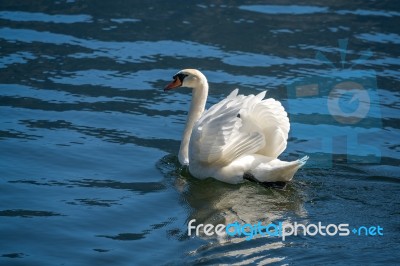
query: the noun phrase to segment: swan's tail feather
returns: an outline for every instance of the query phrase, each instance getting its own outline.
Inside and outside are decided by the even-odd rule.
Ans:
[[[298,159],[298,161],[300,165],[300,167],[304,166],[309,158],[309,156],[305,155],[307,156],[305,156],[300,159]]]
[[[256,179],[260,182],[286,182],[291,181],[294,175],[297,171],[300,168],[306,163],[310,156],[305,156],[300,159],[290,162],[280,161],[279,159],[275,159],[271,161],[264,163],[260,163],[254,168],[249,171],[254,177]]]

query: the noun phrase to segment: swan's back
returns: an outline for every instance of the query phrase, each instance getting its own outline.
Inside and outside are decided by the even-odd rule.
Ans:
[[[194,160],[199,163],[206,165],[215,165],[222,166],[227,165],[236,159],[243,156],[253,154],[259,154],[272,158],[276,158],[285,150],[287,143],[288,134],[290,127],[289,120],[285,111],[281,103],[273,99],[264,99],[266,91],[262,92],[257,95],[238,95],[238,90],[236,89],[225,99],[206,110],[194,126],[190,141],[190,161]]]

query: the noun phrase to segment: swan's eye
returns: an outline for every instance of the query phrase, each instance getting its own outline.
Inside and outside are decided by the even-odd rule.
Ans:
[[[188,75],[183,73],[179,73],[173,76],[174,81],[176,78],[179,78],[180,82],[183,83],[184,78],[188,76]]]

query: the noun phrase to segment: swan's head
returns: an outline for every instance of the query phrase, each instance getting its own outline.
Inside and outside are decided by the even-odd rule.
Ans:
[[[206,77],[199,71],[195,69],[185,69],[180,71],[173,76],[173,81],[167,85],[164,89],[164,91],[167,91],[175,88],[182,87],[194,88],[198,88],[202,85],[207,82]]]

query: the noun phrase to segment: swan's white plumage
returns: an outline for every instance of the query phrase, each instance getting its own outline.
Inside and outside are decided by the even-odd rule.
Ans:
[[[256,96],[252,95],[246,96],[242,95],[238,95],[238,89],[235,89],[227,98],[216,104],[204,112],[200,119],[194,124],[191,140],[190,149],[192,149],[197,160],[203,163],[219,165],[223,166],[244,155],[251,154],[259,154],[276,158],[286,147],[288,133],[290,126],[287,115],[282,106],[279,102],[272,99],[263,100],[267,91],[262,92]]]
[[[288,134],[290,127],[289,119],[281,103],[271,98],[265,99],[266,90],[256,95],[239,95],[237,88],[224,99],[204,112],[190,112],[187,125],[181,147],[181,151],[185,151],[189,154],[180,154],[182,161],[189,163],[189,171],[196,177],[201,178],[212,177],[228,183],[237,183],[242,181],[244,173],[249,173],[262,182],[285,181],[291,180],[295,172],[307,161],[308,157],[306,156],[299,160],[287,163],[276,158],[286,149]],[[204,107],[208,92],[208,84],[206,78],[198,70],[183,70],[177,73],[185,73],[188,77],[183,80],[182,86],[193,87],[192,109],[200,104]]]

